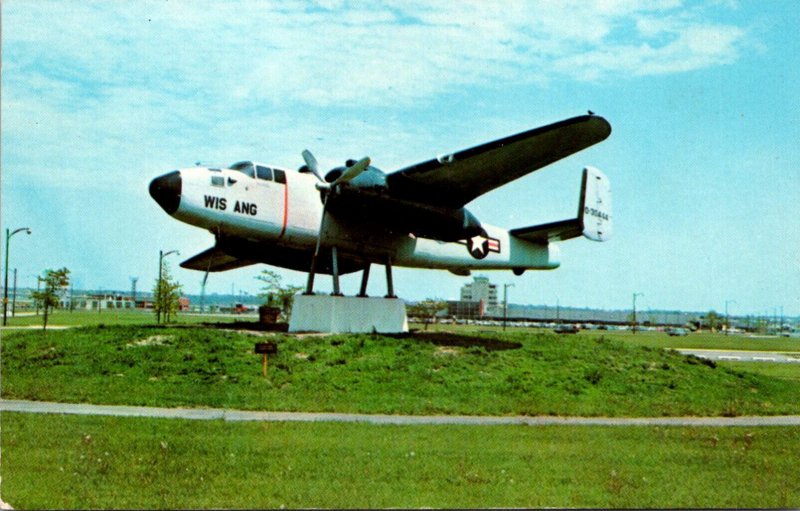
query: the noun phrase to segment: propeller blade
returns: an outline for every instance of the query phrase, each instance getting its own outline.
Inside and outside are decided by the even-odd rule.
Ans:
[[[324,179],[322,177],[319,171],[318,163],[314,155],[308,150],[306,149],[302,151],[302,156],[308,168],[311,172],[314,175],[322,182],[324,183]]]
[[[349,167],[343,172],[341,176],[331,183],[331,187],[334,187],[339,184],[351,181],[363,172],[370,164],[372,160],[368,157],[364,157],[353,165]]]
[[[213,256],[209,261],[208,267],[205,273],[201,283],[201,290],[200,309],[201,313],[205,311],[204,303],[205,293],[205,289],[213,259]]]
[[[313,294],[314,279],[316,272],[317,261],[319,254],[327,210],[327,204],[330,194],[326,194],[323,203],[322,213],[314,252],[312,256],[310,271],[309,269],[307,284],[305,294]]]

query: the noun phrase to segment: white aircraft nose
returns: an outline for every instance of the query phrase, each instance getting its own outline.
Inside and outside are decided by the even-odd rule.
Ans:
[[[149,186],[149,192],[151,196],[168,214],[173,215],[178,209],[180,202],[182,185],[180,172],[176,170],[153,179]]]

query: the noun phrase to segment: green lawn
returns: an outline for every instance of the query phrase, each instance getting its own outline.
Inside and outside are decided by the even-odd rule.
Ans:
[[[736,371],[753,373],[786,380],[793,381],[800,395],[800,364],[793,363],[753,362],[732,362],[726,361],[718,363],[720,366],[730,368]]]
[[[528,507],[653,508],[797,508],[800,504],[800,484],[796,465],[800,455],[800,429],[776,427],[759,428],[448,426],[387,426],[323,423],[240,423],[23,414],[5,412],[2,416],[2,498],[16,508],[325,508],[435,507],[440,508]]]
[[[609,339],[623,342],[638,346],[645,346],[659,348],[672,348],[723,349],[761,351],[800,352],[800,338],[768,337],[752,337],[744,335],[726,335],[722,333],[700,332],[694,332],[684,336],[670,336],[663,332],[651,331],[638,331],[634,335],[631,331],[603,330],[582,330],[575,336],[594,338],[601,335]],[[502,333],[502,327],[492,326],[435,324],[426,326],[416,323],[409,326],[420,331],[463,333]],[[543,333],[553,331],[549,329],[537,328],[514,327],[508,326],[506,332]]]
[[[800,458],[800,428],[737,428],[525,426],[403,426],[321,423],[243,423],[2,413],[1,498],[16,508],[191,508],[538,507],[653,508],[762,507],[797,508],[800,504],[800,480],[796,476],[796,460]],[[661,349],[661,339],[721,345],[716,337],[669,338],[665,335],[582,333],[570,336],[520,331],[406,336],[356,335],[321,336],[261,335],[201,326],[155,327],[149,315],[121,319],[132,324],[55,330],[3,331],[1,392],[4,398],[121,404],[372,413],[614,416],[800,414],[797,366],[786,364],[712,363]],[[253,343],[269,339],[278,343],[279,353],[269,359],[269,380],[261,376],[261,358],[253,353]],[[794,351],[776,343],[776,351]]]
[[[261,376],[261,358],[253,353],[254,343],[265,338],[244,333],[205,327],[160,328],[151,326],[107,326],[48,331],[4,332],[2,347],[2,392],[3,398],[159,406],[187,406],[273,410],[370,413],[499,415],[667,416],[695,415],[710,416],[800,414],[797,380],[726,367],[673,352],[585,335],[563,336],[517,332],[468,336],[448,334],[392,337],[377,335],[297,336],[281,334],[270,337],[280,346],[278,355],[270,357],[268,381]]]
[[[612,339],[618,340],[634,345],[676,349],[685,348],[757,351],[800,352],[800,338],[766,337],[762,338],[734,335],[726,336],[720,333],[691,333],[686,336],[679,336],[671,337],[664,333],[658,332],[640,332],[635,335],[629,332],[610,332],[602,334]],[[596,331],[583,333],[587,335],[597,335]]]
[[[157,323],[155,313],[151,311],[137,310],[111,309],[99,311],[71,311],[57,310],[50,314],[48,320],[48,326],[81,326],[112,325],[149,325]],[[205,322],[222,322],[241,321],[244,317],[236,315],[181,313],[173,318],[172,324],[195,324]],[[41,326],[43,322],[43,315],[27,314],[14,317],[9,314],[7,321],[8,327],[21,326]]]

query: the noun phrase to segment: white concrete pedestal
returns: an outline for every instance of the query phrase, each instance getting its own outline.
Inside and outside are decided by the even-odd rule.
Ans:
[[[289,332],[367,333],[377,332],[382,333],[397,333],[409,331],[404,301],[396,298],[359,297],[297,294],[294,299],[289,327]]]

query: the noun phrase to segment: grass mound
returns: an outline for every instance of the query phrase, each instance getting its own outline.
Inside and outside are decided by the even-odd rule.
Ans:
[[[261,375],[261,357],[253,353],[254,343],[265,338],[243,332],[198,327],[106,326],[45,332],[31,331],[4,334],[2,349],[2,394],[4,398],[160,406],[198,406],[272,410],[377,413],[498,415],[566,415],[611,416],[788,414],[800,412],[793,382],[724,368],[704,360],[654,348],[631,346],[602,337],[560,337],[553,334],[459,334],[295,336],[277,333],[269,337],[278,344],[279,353],[269,358],[269,379]]]

